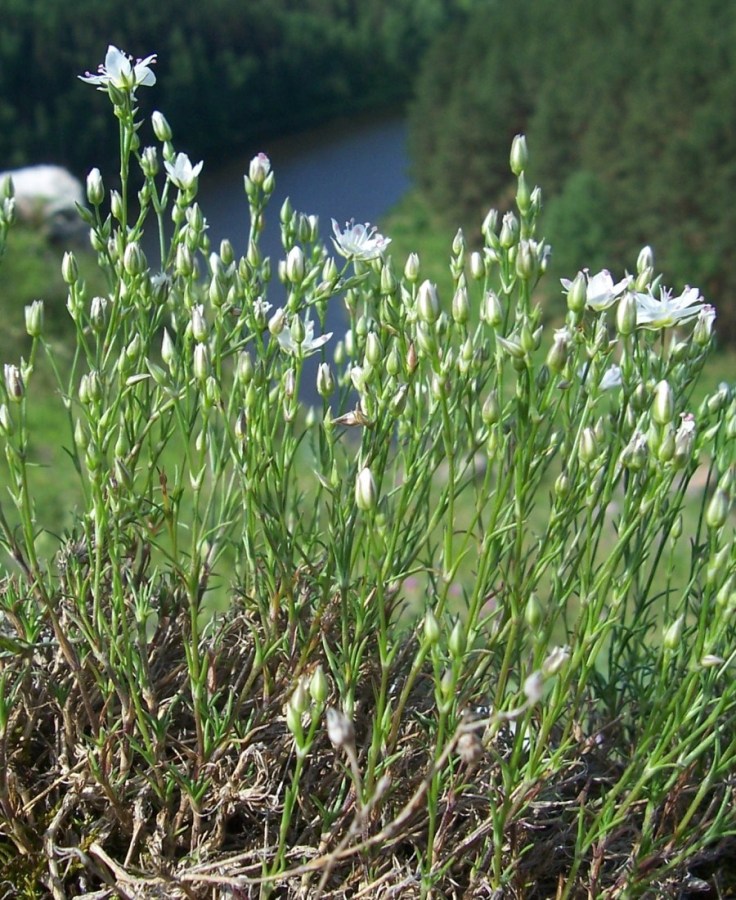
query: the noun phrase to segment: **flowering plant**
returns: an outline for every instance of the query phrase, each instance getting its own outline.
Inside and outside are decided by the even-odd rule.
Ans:
[[[540,193],[526,186],[527,142],[515,139],[510,162],[517,181],[516,210],[484,219],[482,248],[472,250],[458,231],[450,252],[451,301],[411,252],[398,275],[385,238],[366,225],[333,230],[340,267],[319,235],[319,221],[284,204],[280,213],[284,257],[273,267],[259,247],[275,175],[264,155],[255,157],[243,182],[251,226],[242,258],[227,240],[214,249],[194,190],[201,165],[175,152],[170,125],[159,112],[147,127],[131,100],[137,85],[152,83],[147,59],[134,64],[112,47],[101,74],[85,79],[108,90],[121,134],[120,191],[107,192],[96,168],[87,180],[90,209],[81,211],[106,285],[93,297],[73,252],[61,260],[74,352],[47,338],[41,304],[27,308],[28,359],[5,363],[0,388],[0,428],[7,492],[0,502],[0,852],[16,888],[41,880],[55,896],[109,893],[109,884],[129,895],[210,896],[213,890],[297,897],[385,890],[392,894],[545,897],[669,895],[736,827],[732,774],[736,765],[736,546],[732,514],[736,460],[736,395],[728,384],[697,400],[692,387],[713,346],[713,314],[693,288],[676,298],[660,288],[650,250],[639,255],[636,275],[615,284],[607,271],[566,281],[566,321],[549,336],[534,290],[546,271],[549,247],[536,237]],[[45,422],[68,433],[56,481],[76,484],[75,503],[49,511],[36,501],[38,462],[48,465]],[[329,303],[345,309],[346,330],[339,342],[323,331]],[[307,356],[316,355],[316,407],[306,405]],[[138,166],[140,211],[130,215],[129,177]],[[159,238],[148,260],[142,238],[149,227]],[[45,392],[57,416],[36,413]],[[4,203],[0,243],[13,207]]]

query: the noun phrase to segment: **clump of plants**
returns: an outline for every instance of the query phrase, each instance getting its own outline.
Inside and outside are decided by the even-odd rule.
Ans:
[[[258,250],[275,178],[265,155],[254,157],[244,183],[251,228],[242,258],[227,240],[213,250],[196,196],[200,166],[176,151],[165,116],[139,119],[135,92],[154,83],[153,56],[135,62],[112,46],[98,75],[85,76],[111,100],[120,131],[120,190],[107,190],[97,169],[88,176],[86,221],[108,293],[91,297],[71,253],[61,264],[77,343],[60,361],[45,335],[41,301],[26,308],[30,359],[6,364],[0,391],[0,423],[7,490],[0,501],[0,539],[5,557],[0,596],[0,869],[6,897],[601,897],[665,895],[727,886],[734,830],[736,556],[732,515],[736,397],[726,384],[695,407],[692,388],[713,343],[714,311],[693,288],[676,297],[659,282],[648,247],[623,279],[582,272],[566,283],[567,321],[548,338],[534,294],[550,250],[536,232],[541,193],[526,184],[526,141],[514,140],[510,164],[517,181],[515,212],[485,217],[481,250],[471,251],[459,232],[449,255],[455,295],[441,299],[413,254],[401,266],[391,259],[389,241],[368,226],[334,224],[331,243],[322,242],[318,221],[284,204],[279,215],[285,258],[272,262]],[[51,545],[34,498],[29,418],[37,370],[48,365],[70,426],[67,446],[81,490],[73,527]],[[327,311],[335,303],[347,310],[344,336],[325,331]],[[156,259],[146,258],[140,243],[147,227],[161,235]],[[12,191],[4,187],[0,236],[13,218]],[[136,169],[144,182],[134,205],[129,183]]]

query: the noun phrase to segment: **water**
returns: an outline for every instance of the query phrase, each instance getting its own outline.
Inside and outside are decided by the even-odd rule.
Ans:
[[[256,151],[263,151],[269,156],[276,179],[276,187],[266,214],[266,226],[261,245],[262,253],[271,257],[274,270],[277,260],[283,257],[278,222],[279,210],[287,195],[294,209],[307,214],[319,216],[321,235],[330,247],[331,219],[335,218],[341,225],[353,218],[357,221],[375,223],[398,201],[409,186],[406,140],[406,124],[403,118],[394,116],[389,118],[365,118],[340,121],[289,137],[265,141]],[[210,172],[206,163],[200,178],[199,201],[210,227],[208,232],[215,250],[222,238],[229,238],[238,254],[245,253],[248,233],[248,212],[243,183],[252,153]]]

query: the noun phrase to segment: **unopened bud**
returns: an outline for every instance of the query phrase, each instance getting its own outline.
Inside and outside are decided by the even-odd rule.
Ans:
[[[321,397],[326,399],[333,393],[335,385],[333,377],[328,363],[324,362],[319,364],[317,374],[317,392]]]
[[[706,523],[710,529],[719,529],[724,525],[728,517],[730,506],[730,502],[728,494],[723,488],[717,487],[708,505],[706,512]]]
[[[292,247],[287,256],[286,263],[286,276],[289,281],[294,284],[299,284],[303,281],[305,273],[305,263],[303,251],[298,245]]]
[[[454,321],[458,324],[464,324],[468,321],[470,309],[467,291],[464,285],[460,285],[455,293],[452,303],[452,316]]]
[[[344,745],[353,746],[355,739],[353,724],[347,716],[339,710],[332,708],[328,708],[326,714],[326,719],[328,736],[332,744],[337,748]]]
[[[268,330],[272,335],[276,336],[282,332],[286,323],[286,314],[284,308],[278,308],[268,321]]]
[[[101,204],[104,198],[104,188],[100,170],[94,167],[88,174],[86,182],[87,197],[90,204],[97,206]]]
[[[510,168],[514,175],[518,176],[527,168],[528,160],[528,153],[526,139],[522,133],[514,137],[511,148],[510,157]]]
[[[672,389],[666,380],[662,380],[655,386],[654,399],[652,405],[652,417],[655,422],[660,425],[665,425],[671,423],[674,416],[674,395]]]
[[[20,369],[15,365],[4,364],[4,372],[6,388],[9,399],[18,402],[23,398],[25,391],[24,385]]]
[[[426,279],[419,287],[417,302],[417,308],[418,314],[421,320],[428,324],[434,323],[437,319],[439,315],[439,303],[436,286]]]
[[[198,343],[194,348],[193,361],[193,372],[196,379],[201,382],[205,381],[209,373],[210,368],[209,363],[209,357],[206,344],[202,343]]]
[[[154,133],[157,139],[163,143],[168,142],[172,140],[172,132],[169,123],[163,114],[159,111],[154,111],[151,116],[151,120]]]
[[[437,644],[440,638],[440,627],[432,610],[428,609],[425,615],[423,626],[425,640],[431,647]]]
[[[653,270],[654,264],[654,256],[652,248],[649,246],[644,246],[639,252],[637,260],[637,273],[640,274],[648,270]]]
[[[663,642],[665,648],[671,651],[676,650],[679,646],[684,624],[685,617],[684,614],[678,617],[666,630],[664,635]]]
[[[249,177],[252,183],[257,186],[262,186],[271,169],[271,165],[268,157],[265,153],[261,152],[251,159],[249,166]]]
[[[582,272],[578,272],[575,278],[570,285],[567,294],[567,305],[569,310],[574,313],[582,313],[585,307],[587,299],[587,284],[585,276]]]
[[[413,252],[408,255],[404,270],[404,274],[407,281],[414,284],[418,280],[420,268],[420,262],[417,253]]]
[[[64,253],[61,267],[62,277],[66,284],[71,285],[75,284],[78,279],[78,268],[74,254],[70,250]]]
[[[319,664],[312,675],[309,685],[309,692],[314,702],[320,706],[322,706],[326,700],[329,693],[329,685],[321,664]]]
[[[28,335],[34,338],[40,337],[43,332],[44,318],[44,305],[42,300],[35,300],[30,305],[25,307],[25,324]]]
[[[361,510],[366,511],[372,510],[376,506],[377,500],[377,490],[374,478],[370,468],[364,467],[360,472],[356,480],[355,491],[355,499],[357,507]]]
[[[636,328],[637,312],[636,298],[634,294],[626,291],[619,302],[616,314],[616,324],[619,334],[626,336],[632,334]]]

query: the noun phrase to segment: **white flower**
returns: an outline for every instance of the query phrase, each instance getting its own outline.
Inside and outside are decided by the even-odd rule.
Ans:
[[[133,92],[138,85],[151,86],[155,84],[156,78],[149,65],[156,61],[156,54],[132,62],[133,58],[113,45],[109,45],[104,63],[98,66],[99,74],[95,75],[88,72],[79,78],[88,83],[98,85],[100,90],[105,90],[111,85],[120,90]]]
[[[164,164],[170,180],[181,190],[185,191],[191,189],[194,185],[197,177],[201,171],[203,166],[202,160],[193,167],[186,153],[178,153],[173,164],[166,160]]]
[[[304,323],[304,338],[300,343],[296,342],[292,336],[291,329],[287,324],[276,336],[283,350],[286,352],[296,356],[305,357],[312,354],[329,341],[332,336],[332,332],[323,335],[314,339],[314,323],[308,319]]]
[[[261,152],[256,155],[250,162],[249,167],[249,177],[252,182],[257,185],[262,185],[271,170],[271,166],[269,158],[265,153]]]
[[[613,364],[604,372],[599,385],[601,390],[607,390],[617,388],[622,385],[622,375],[620,366]]]
[[[336,220],[332,219],[333,231],[335,235],[333,242],[338,252],[347,258],[367,260],[373,259],[381,255],[388,245],[391,239],[385,237],[378,233],[376,228],[366,224],[355,224],[353,219],[347,224],[342,232]]]
[[[672,297],[669,289],[660,288],[660,298],[658,299],[648,292],[635,294],[637,310],[637,325],[654,330],[677,325],[690,320],[698,316],[705,305],[705,301],[700,295],[697,288],[692,288],[688,286],[679,297]]]
[[[586,305],[590,308],[599,312],[607,309],[614,304],[618,298],[630,284],[631,280],[628,276],[615,285],[609,271],[604,269],[595,275],[590,277],[586,272],[587,283],[586,290]],[[565,279],[560,279],[565,291],[569,291],[572,286],[572,281]]]

